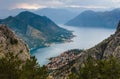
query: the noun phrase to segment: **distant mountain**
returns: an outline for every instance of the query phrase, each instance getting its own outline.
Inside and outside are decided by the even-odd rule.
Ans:
[[[49,17],[51,19],[56,23],[62,23],[62,24],[67,22],[69,20],[73,18],[77,15],[78,15],[78,13],[70,11],[66,9],[59,9],[55,8],[57,9],[53,8],[46,8],[42,9],[35,11],[35,13],[41,15]]]
[[[82,12],[82,13],[71,20],[66,23],[65,25],[75,26],[84,27],[95,27],[110,28],[116,28],[117,25],[119,20],[120,20],[120,9],[114,9],[116,10],[102,12],[98,12],[90,11],[90,10]]]
[[[46,16],[51,19],[55,22],[58,23],[62,23],[62,24],[67,22],[69,20],[73,18],[79,14],[80,13],[86,10],[101,11],[105,11],[106,9],[101,8],[103,9],[98,8],[94,9],[96,8],[88,8],[90,9],[86,8],[80,7],[82,8],[71,7],[57,8],[51,8],[47,7],[49,8],[37,9],[25,9],[21,8],[13,9],[0,9],[0,18],[4,19],[5,18],[9,16],[14,16],[19,13],[23,11],[27,11],[25,10],[30,11],[37,14],[41,15]]]
[[[61,42],[66,40],[67,39],[71,38],[72,34],[71,32],[62,28],[58,26],[52,21],[48,18],[44,16],[40,16],[33,13],[31,12],[25,11],[18,14],[18,15],[14,17],[10,16],[7,18],[0,20],[0,24],[5,24],[9,26],[9,28],[10,28],[15,31],[16,34],[20,37],[28,44],[30,48],[42,47],[47,46],[51,43],[54,42]]]

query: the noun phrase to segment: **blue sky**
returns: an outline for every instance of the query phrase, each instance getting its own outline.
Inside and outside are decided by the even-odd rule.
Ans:
[[[120,8],[120,0],[0,0],[0,9],[15,9],[19,8],[28,9],[34,9],[45,8],[49,7],[54,8],[86,8],[90,9],[88,8],[92,9],[91,8],[95,9],[99,8],[97,9],[107,9],[116,8]]]

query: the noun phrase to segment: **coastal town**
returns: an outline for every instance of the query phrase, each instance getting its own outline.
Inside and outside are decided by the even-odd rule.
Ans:
[[[66,65],[68,64],[77,58],[80,57],[81,53],[79,53],[83,51],[82,50],[74,49],[75,50],[70,50],[63,53],[56,57],[53,57],[49,59],[51,61],[47,64],[47,68],[50,70],[53,70],[61,68]]]

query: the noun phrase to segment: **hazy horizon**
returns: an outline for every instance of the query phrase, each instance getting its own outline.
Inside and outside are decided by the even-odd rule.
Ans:
[[[120,8],[120,0],[99,0],[101,1],[95,0],[91,0],[93,1],[87,0],[0,0],[0,15],[3,15],[1,16],[0,17],[0,19],[2,19],[8,16],[12,15],[12,16],[19,13],[20,12],[24,10],[33,11],[34,11],[46,8],[52,8],[61,9],[65,9],[78,13],[76,12],[80,13],[86,10],[102,11],[106,11],[107,9],[107,11],[112,10],[118,8]]]
[[[94,9],[104,9],[108,10],[109,9],[120,8],[120,4],[119,6],[120,0],[99,0],[101,1],[95,0],[91,0],[93,1],[87,0],[21,0],[23,1],[19,0],[8,0],[10,1],[6,0],[0,0],[0,8],[1,6],[0,10],[9,9],[9,10],[14,9],[21,9],[19,8],[26,9],[34,9],[49,8],[79,8]]]

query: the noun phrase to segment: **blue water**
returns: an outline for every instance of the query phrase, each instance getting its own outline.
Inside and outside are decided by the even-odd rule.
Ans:
[[[72,39],[73,41],[74,42],[67,43],[53,44],[52,46],[43,48],[40,48],[33,52],[32,52],[33,54],[32,55],[36,57],[38,61],[38,62],[40,65],[44,65],[48,63],[48,61],[49,63],[48,58],[52,57],[57,56],[65,51],[72,49],[87,49],[92,47],[100,42],[111,35],[112,34],[114,33],[115,29],[111,29],[97,28],[83,28],[83,27],[81,28],[68,26],[62,25],[60,25],[60,26],[69,30],[75,31],[72,33],[77,36]]]

